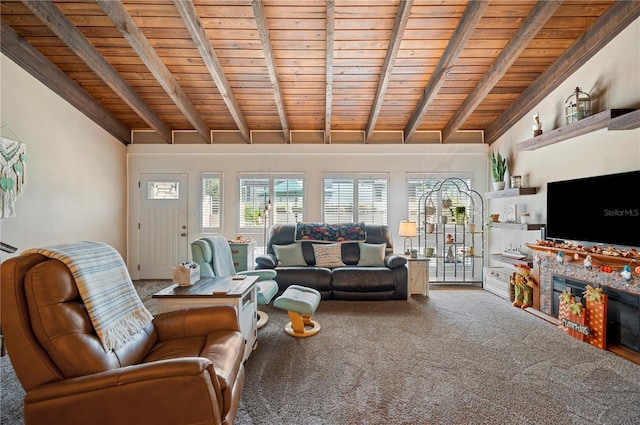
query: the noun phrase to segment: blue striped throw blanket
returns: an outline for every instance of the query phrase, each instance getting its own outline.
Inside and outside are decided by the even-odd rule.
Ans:
[[[150,323],[153,317],[142,303],[134,287],[127,269],[121,255],[112,247],[101,242],[81,242],[56,245],[28,250],[24,253],[37,253],[62,262],[69,268],[72,273],[81,297],[86,307],[93,325],[106,351],[116,349],[122,346],[133,336]]]

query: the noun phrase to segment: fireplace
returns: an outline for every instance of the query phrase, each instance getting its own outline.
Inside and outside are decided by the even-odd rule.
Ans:
[[[607,340],[638,352],[640,352],[640,299],[637,295],[629,294],[606,287],[604,287],[602,292],[608,295],[607,332]]]
[[[571,293],[574,297],[576,302],[581,302],[585,304],[582,300],[583,294],[588,283],[577,280],[567,278],[560,275],[552,274],[552,297],[551,295],[552,315],[557,318],[559,314],[559,296],[565,290]]]
[[[608,295],[607,318],[607,344],[620,345],[640,353],[640,296],[603,285],[602,292]],[[587,285],[597,287],[597,284],[583,281],[556,274],[551,274],[551,304],[553,316],[558,317],[559,309],[559,296],[563,290],[567,290],[575,297],[576,301],[580,301]]]

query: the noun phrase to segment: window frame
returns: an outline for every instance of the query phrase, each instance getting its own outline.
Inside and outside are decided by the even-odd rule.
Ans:
[[[223,212],[224,210],[223,199],[223,172],[201,172],[200,178],[199,201],[200,199],[199,218],[200,230],[202,234],[216,233],[220,233],[223,226]],[[219,220],[219,227],[204,226],[205,215],[204,213],[205,201],[204,186],[206,178],[217,178],[219,182],[219,197],[218,202],[219,214],[218,212]]]
[[[431,189],[440,181],[450,178],[459,178],[463,180],[468,184],[470,188],[473,188],[473,173],[466,172],[460,173],[416,173],[412,172],[406,174],[405,178],[407,190],[406,196],[407,202],[407,221],[416,221],[419,232],[422,228],[422,223],[419,222],[419,217],[418,210],[420,201],[420,197]],[[431,186],[427,185],[423,192],[412,194],[412,185],[416,179],[420,179],[424,182],[426,180],[431,180]],[[441,198],[436,201],[441,202]]]
[[[289,223],[294,223],[289,216],[288,199],[291,195],[287,192],[283,197],[287,199],[284,215],[287,219],[281,220],[282,215],[277,213],[280,207],[280,203],[275,192],[275,187],[287,180],[300,180],[302,186],[298,197],[302,205],[296,209],[298,215],[292,210],[293,220],[304,220],[306,195],[305,184],[306,177],[304,173],[294,172],[288,173],[286,172],[273,174],[271,173],[263,173],[247,172],[238,174],[237,183],[238,196],[237,211],[237,227],[238,233],[256,235],[261,234],[269,227],[276,223],[280,224]],[[246,210],[243,181],[250,179],[261,180],[265,180],[264,185],[266,189],[264,200],[259,200],[255,199],[246,201],[251,203],[253,208],[259,209],[259,216],[255,226],[245,226],[246,219],[242,219],[242,211]],[[264,212],[269,205],[269,212],[266,216],[267,223],[264,222]]]
[[[386,172],[380,173],[322,173],[322,192],[321,196],[322,206],[322,220],[326,223],[351,222],[363,222],[374,224],[388,225],[389,217],[389,188],[390,174]],[[350,193],[343,196],[351,196],[351,204],[343,204],[338,203],[335,209],[340,209],[342,204],[345,208],[350,208],[351,212],[351,217],[341,216],[339,212],[332,212],[333,218],[331,218],[328,209],[327,180],[350,180],[351,187]],[[361,205],[365,203],[365,199],[361,196],[365,190],[360,186],[367,180],[372,181],[371,190],[375,191],[376,182],[384,181],[384,191],[383,195],[384,210],[377,214],[381,214],[380,220],[376,219],[375,216],[363,217]],[[373,214],[375,214],[375,194],[373,194],[371,200]]]

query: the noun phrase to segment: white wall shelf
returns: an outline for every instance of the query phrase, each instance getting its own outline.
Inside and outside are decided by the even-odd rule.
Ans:
[[[507,189],[485,193],[485,199],[496,198],[514,197],[519,196],[537,194],[537,188],[533,187],[523,187],[521,188],[517,188]]]
[[[517,144],[517,149],[521,151],[534,150],[591,132],[604,128],[608,128],[611,130],[626,130],[636,128],[640,125],[640,114],[637,110],[629,109],[609,109],[595,114],[571,124],[555,129],[536,137],[521,142]]]
[[[540,230],[545,224],[535,223],[526,224],[520,223],[495,222],[491,222],[490,226],[496,228],[503,228],[513,230],[524,230],[522,231]]]

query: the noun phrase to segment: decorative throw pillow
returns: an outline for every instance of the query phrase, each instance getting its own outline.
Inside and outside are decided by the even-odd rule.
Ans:
[[[286,245],[273,245],[273,249],[278,260],[278,267],[301,266],[308,266],[304,258],[301,244],[297,243],[293,243]]]
[[[371,244],[362,242],[358,242],[360,251],[360,256],[359,261],[357,265],[361,266],[384,267],[384,259],[385,255],[386,243],[376,244]]]
[[[342,267],[346,265],[342,262],[341,254],[341,244],[312,244],[314,252],[316,266],[329,268]]]

